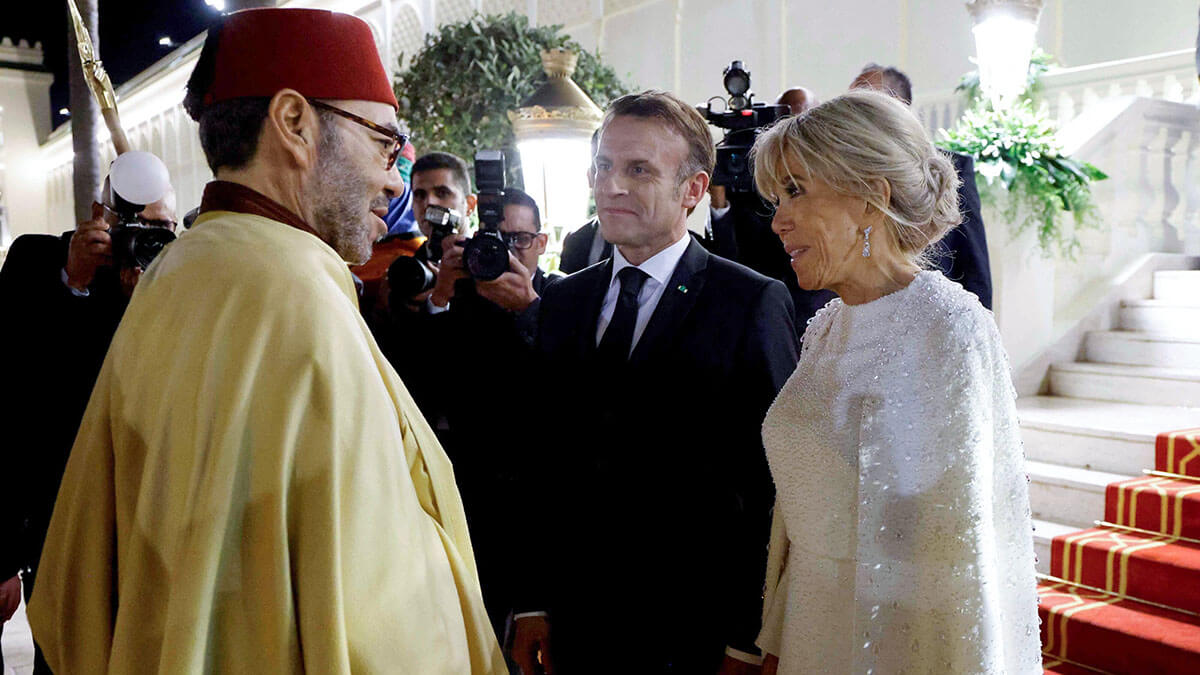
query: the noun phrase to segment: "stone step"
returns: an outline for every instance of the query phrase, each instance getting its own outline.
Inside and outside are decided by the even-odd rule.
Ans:
[[[1031,460],[1026,460],[1026,470],[1030,479],[1030,499],[1034,519],[1084,529],[1105,516],[1105,488],[1109,483],[1130,478],[1130,476],[1082,469]]]
[[[1183,407],[1200,407],[1200,369],[1191,369],[1120,365],[1084,362],[1053,364],[1050,369],[1050,390],[1052,395],[1148,405]]]
[[[1200,408],[1153,406],[1054,396],[1035,396],[1019,398],[1017,405],[1026,457],[1035,461],[1126,475],[1140,475],[1143,469],[1155,467],[1155,440],[1158,433],[1200,427]]]
[[[1166,270],[1154,272],[1153,289],[1154,298],[1158,300],[1170,301],[1182,304],[1200,304],[1200,270]]]
[[[1042,574],[1050,574],[1052,555],[1051,543],[1053,539],[1058,536],[1075,532],[1083,528],[1035,519],[1033,523],[1034,531],[1034,547],[1037,560],[1036,567],[1037,571]]]
[[[1085,345],[1086,359],[1091,362],[1117,364],[1200,369],[1200,336],[1159,334],[1133,331],[1095,331],[1087,334]]]
[[[1119,315],[1120,328],[1129,331],[1140,331],[1172,335],[1200,336],[1200,305],[1182,304],[1166,300],[1153,299],[1149,300],[1123,300]]]

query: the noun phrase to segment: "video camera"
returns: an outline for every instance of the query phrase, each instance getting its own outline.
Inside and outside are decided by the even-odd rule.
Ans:
[[[143,220],[139,214],[150,204],[161,200],[170,190],[169,174],[164,163],[152,153],[141,151],[128,151],[118,156],[111,164],[107,189],[102,197],[105,207],[117,217],[117,222],[110,227],[114,265],[119,268],[147,268],[165,246],[177,238],[171,230]]]
[[[750,86],[750,73],[745,70],[741,61],[735,60],[723,72],[723,85],[730,98],[712,97],[705,105],[696,107],[710,124],[727,131],[723,139],[716,147],[716,164],[712,179],[712,184],[724,186],[730,193],[753,193],[755,189],[749,153],[757,136],[761,131],[789,113],[787,106],[754,102]],[[711,104],[715,100],[723,100],[726,109],[714,112]]]

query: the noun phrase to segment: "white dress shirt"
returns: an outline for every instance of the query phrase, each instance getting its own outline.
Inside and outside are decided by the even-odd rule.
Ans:
[[[638,343],[673,274],[678,263],[691,241],[690,235],[686,231],[680,239],[636,267],[649,276],[638,295],[638,311],[631,346],[630,355]],[[614,314],[620,292],[620,282],[616,276],[623,268],[633,266],[624,257],[618,249],[614,247],[612,273],[608,290],[604,298],[596,331],[596,342],[598,346]]]

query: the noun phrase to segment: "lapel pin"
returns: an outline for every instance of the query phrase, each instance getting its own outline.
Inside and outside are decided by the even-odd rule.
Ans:
[[[677,288],[677,290],[681,292],[686,294],[688,292],[688,288],[686,286],[681,284]]]

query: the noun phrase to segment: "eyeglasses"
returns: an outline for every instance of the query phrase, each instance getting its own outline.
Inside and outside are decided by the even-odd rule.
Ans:
[[[331,112],[363,126],[370,130],[392,139],[394,146],[388,157],[385,170],[390,171],[393,167],[399,155],[409,140],[409,136],[371,121],[355,114],[313,99],[308,99],[309,104],[316,108]]]
[[[154,227],[166,229],[173,231],[177,228],[177,221],[168,219],[149,219],[145,218],[140,215],[136,215],[131,220],[132,222],[145,227]],[[102,203],[103,209],[115,219],[119,220],[123,216],[107,205]]]
[[[507,232],[501,233],[502,238],[509,247],[519,250],[523,250],[531,248],[537,238],[542,235],[538,233],[519,231],[517,232]]]

